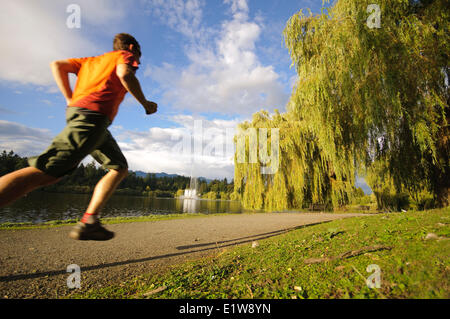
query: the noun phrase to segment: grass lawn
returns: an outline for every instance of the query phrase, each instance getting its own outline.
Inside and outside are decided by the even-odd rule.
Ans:
[[[334,221],[298,229],[289,233],[260,241],[257,245],[246,245],[220,250],[213,256],[174,266],[162,273],[141,275],[121,284],[69,296],[69,298],[208,298],[240,298],[297,299],[308,298],[450,298],[450,208],[417,212],[379,214]],[[368,288],[365,279],[377,273],[366,271],[369,264],[379,268],[380,288]]]

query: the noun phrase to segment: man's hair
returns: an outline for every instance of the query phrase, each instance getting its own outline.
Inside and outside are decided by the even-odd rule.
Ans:
[[[113,50],[129,50],[129,44],[133,44],[138,53],[139,56],[141,56],[141,51],[140,46],[138,42],[134,37],[129,34],[125,33],[120,33],[115,35],[113,42]]]

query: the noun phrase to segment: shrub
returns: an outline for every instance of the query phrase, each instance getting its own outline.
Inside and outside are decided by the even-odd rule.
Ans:
[[[409,195],[405,193],[392,193],[385,189],[381,192],[375,192],[377,203],[378,209],[380,210],[395,211],[399,211],[408,209],[410,204]]]

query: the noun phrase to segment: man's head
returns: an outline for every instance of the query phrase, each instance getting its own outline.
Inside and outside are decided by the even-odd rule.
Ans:
[[[120,33],[115,35],[113,42],[113,50],[124,50],[132,52],[137,62],[140,63],[141,51],[140,46],[138,42],[134,37],[129,34],[125,33]]]

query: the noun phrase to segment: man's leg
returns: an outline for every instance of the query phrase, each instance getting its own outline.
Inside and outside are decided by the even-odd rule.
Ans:
[[[111,169],[97,184],[87,210],[81,220],[69,234],[70,237],[77,240],[108,240],[114,238],[114,233],[104,228],[99,221],[99,214],[101,210],[122,180],[126,177],[128,170],[127,168],[122,168],[120,169]]]
[[[16,200],[30,192],[40,187],[55,183],[61,179],[59,178],[53,177],[34,167],[28,167],[5,175],[0,178],[0,207],[6,206]]]
[[[104,228],[99,221],[99,214],[106,203],[122,180],[128,175],[128,164],[117,143],[114,139],[109,131],[106,131],[105,137],[102,143],[90,155],[105,168],[110,170],[97,184],[87,209],[80,222],[77,224],[69,235],[71,238],[79,240],[108,240],[114,238],[114,233]]]
[[[128,168],[124,168],[120,169],[111,169],[97,184],[95,188],[90,202],[81,222],[89,224],[95,223],[98,219],[101,210],[122,180],[127,176],[128,172]]]

